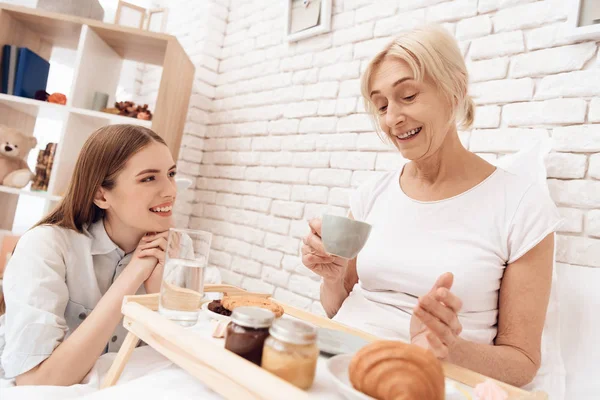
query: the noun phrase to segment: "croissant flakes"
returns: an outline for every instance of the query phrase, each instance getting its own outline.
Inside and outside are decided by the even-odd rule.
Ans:
[[[353,357],[349,367],[349,378],[355,389],[379,400],[443,400],[445,396],[445,379],[440,361],[430,352],[417,346],[411,345],[396,341],[378,341],[364,347]]]

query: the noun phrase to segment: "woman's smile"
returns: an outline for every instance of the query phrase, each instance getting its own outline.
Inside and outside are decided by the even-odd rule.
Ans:
[[[399,140],[404,141],[410,140],[414,138],[421,132],[422,128],[423,127],[419,127],[410,130],[406,130],[397,134],[393,135]]]
[[[173,203],[171,202],[167,202],[151,208],[149,210],[154,214],[158,215],[162,217],[168,217],[172,215],[172,209]]]

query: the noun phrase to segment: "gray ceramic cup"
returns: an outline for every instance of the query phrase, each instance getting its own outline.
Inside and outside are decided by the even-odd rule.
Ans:
[[[325,214],[322,219],[321,237],[325,250],[329,253],[347,259],[354,259],[362,249],[366,243],[371,231],[371,226],[367,223],[340,216]]]

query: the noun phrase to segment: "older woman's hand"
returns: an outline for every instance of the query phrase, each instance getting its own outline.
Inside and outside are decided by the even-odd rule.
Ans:
[[[306,267],[327,281],[338,281],[343,282],[346,270],[349,260],[328,254],[325,250],[321,238],[321,219],[316,218],[309,221],[311,232],[308,236],[303,239],[304,244],[301,249],[302,255],[302,262]]]
[[[439,277],[431,290],[424,296],[419,298],[418,304],[413,311],[410,326],[411,343],[430,350],[441,360],[449,358],[453,346],[457,341],[462,330],[462,326],[457,315],[462,306],[462,301],[450,291],[453,281],[453,275],[448,272]]]

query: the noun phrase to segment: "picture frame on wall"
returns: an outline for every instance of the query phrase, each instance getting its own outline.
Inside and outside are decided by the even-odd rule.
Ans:
[[[285,12],[284,37],[286,42],[293,42],[331,31],[332,0],[285,0]]]
[[[596,0],[567,0],[569,3],[568,7],[569,13],[568,19],[566,23],[565,36],[570,39],[577,40],[596,40],[600,39],[600,1]]]
[[[146,26],[146,30],[154,32],[158,32],[161,33],[166,31],[167,20],[168,16],[168,9],[164,8],[159,8],[153,9],[148,10],[148,17]]]
[[[146,20],[146,9],[133,4],[129,3],[119,0],[118,5],[115,16],[115,24],[117,25],[141,29],[143,29],[145,18]]]

